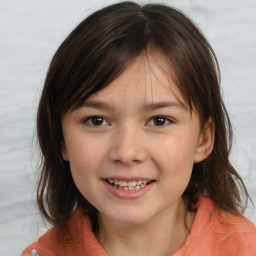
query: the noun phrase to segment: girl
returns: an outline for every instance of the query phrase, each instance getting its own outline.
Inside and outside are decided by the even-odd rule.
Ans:
[[[142,6],[132,2],[122,2],[97,11],[80,23],[61,45],[54,56],[47,75],[38,110],[37,133],[42,154],[41,171],[37,193],[38,206],[42,214],[54,227],[23,252],[22,256],[35,255],[43,256],[59,255],[86,255],[90,256],[143,255],[161,256],[236,255],[251,256],[256,255],[256,227],[242,215],[243,211],[242,196],[247,200],[249,196],[243,182],[229,160],[232,137],[230,121],[220,94],[218,63],[212,48],[196,26],[178,10],[163,5],[153,4]]]

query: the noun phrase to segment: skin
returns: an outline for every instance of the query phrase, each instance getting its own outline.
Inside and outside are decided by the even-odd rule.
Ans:
[[[211,117],[202,130],[196,110],[191,112],[186,106],[176,85],[157,63],[157,58],[140,56],[136,59],[117,79],[104,89],[93,95],[86,101],[84,106],[69,112],[64,116],[62,124],[63,128],[64,140],[62,155],[65,160],[70,162],[71,172],[76,185],[85,198],[98,209],[100,230],[97,236],[99,242],[109,255],[170,255],[179,249],[184,243],[189,232],[186,225],[191,228],[195,214],[186,211],[182,195],[188,184],[190,179],[194,163],[202,161],[211,153],[214,139],[214,124]],[[126,199],[115,197],[106,187],[105,178],[116,177],[120,179],[138,179],[142,177],[153,181],[149,190],[137,198],[133,199]]]

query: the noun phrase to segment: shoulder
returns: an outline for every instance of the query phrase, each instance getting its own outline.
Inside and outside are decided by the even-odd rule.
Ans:
[[[251,256],[256,255],[256,226],[251,221],[240,215],[235,215],[221,210],[209,199],[205,197],[200,197],[199,205],[189,238],[190,247],[195,251],[199,249],[203,252],[208,252],[204,255],[236,255]]]
[[[198,213],[198,217],[201,221],[205,222],[203,223],[208,226],[208,228],[212,227],[214,231],[224,232],[231,233],[235,233],[235,232],[243,234],[249,233],[255,235],[256,235],[256,227],[254,223],[253,223],[245,217],[241,215],[235,214],[230,213],[220,209],[208,198],[204,197],[201,197],[199,203]]]
[[[26,248],[20,256],[43,256],[47,255],[47,256],[81,255],[79,251],[83,251],[79,247],[77,240],[77,237],[81,237],[81,233],[87,232],[88,234],[92,233],[89,218],[85,211],[77,210],[72,217],[68,223],[69,228],[71,232],[69,238],[61,238],[58,234],[54,228],[51,229],[41,236],[37,241]]]

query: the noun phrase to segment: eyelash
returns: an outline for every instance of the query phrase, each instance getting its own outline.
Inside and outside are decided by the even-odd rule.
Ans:
[[[148,126],[165,127],[167,125],[174,122],[169,118],[162,116],[155,116],[151,118],[150,119],[147,123],[147,127]],[[83,122],[87,125],[93,127],[99,127],[106,126],[110,125],[108,121],[103,117],[99,116],[92,116],[88,118]],[[161,121],[164,121],[164,124],[160,125],[155,125],[157,124],[153,121],[156,121],[156,119],[161,119]],[[98,121],[96,119],[100,119],[100,123],[99,125],[93,124],[93,118],[94,119],[95,119],[94,121]],[[154,124],[149,124],[150,122],[154,122]],[[105,122],[108,124],[101,124]]]
[[[153,122],[157,119],[160,119],[165,122],[164,123],[163,125],[157,125],[154,123],[153,125],[149,125],[149,126],[164,127],[171,123],[174,123],[172,122],[174,121],[169,118],[162,116],[156,116],[152,117],[148,123]]]
[[[107,124],[103,125],[99,124],[101,125],[96,125],[92,123],[93,121],[93,119],[100,119],[104,122],[107,122],[108,123],[107,126],[108,124],[109,126],[109,122],[104,119],[103,117],[99,116],[92,116],[88,118],[83,122],[87,125],[93,127],[97,127],[106,126],[106,125]]]

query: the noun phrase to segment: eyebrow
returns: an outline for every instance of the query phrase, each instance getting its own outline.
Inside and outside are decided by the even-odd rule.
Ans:
[[[148,111],[152,111],[163,108],[174,107],[180,108],[186,110],[186,109],[184,105],[184,104],[178,102],[166,101],[165,101],[163,102],[154,103],[150,104],[146,104],[143,106],[143,110]]]
[[[94,108],[96,109],[110,111],[108,112],[113,111],[111,112],[115,111],[114,105],[113,107],[111,104],[109,104],[104,102],[98,101],[85,101],[83,104],[84,107]]]
[[[145,104],[143,105],[141,110],[144,111],[154,111],[159,109],[166,108],[174,107],[179,108],[184,110],[188,110],[187,109],[184,104],[183,104],[179,102],[168,101],[165,101],[161,102]],[[89,101],[85,101],[83,105],[84,107],[95,108],[93,109],[103,110],[109,112],[115,112],[116,110],[116,108],[112,105],[108,103],[100,101],[96,101],[90,100]]]

